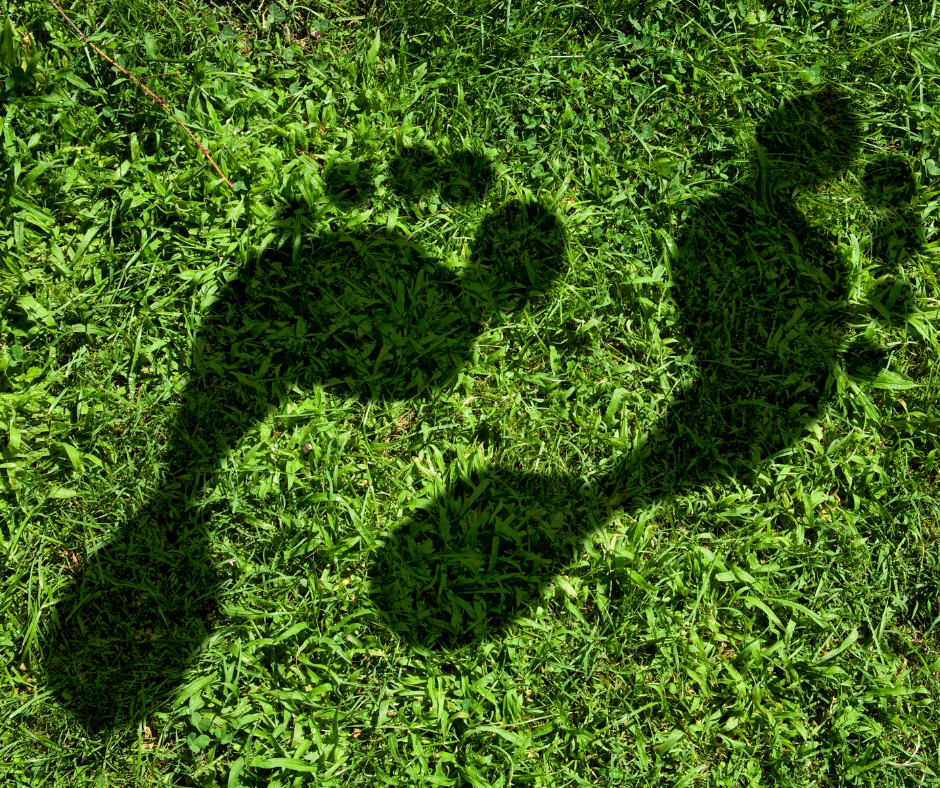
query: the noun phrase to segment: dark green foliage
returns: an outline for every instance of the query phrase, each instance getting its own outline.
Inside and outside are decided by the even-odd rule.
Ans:
[[[501,3],[261,4],[120,0],[65,9],[93,41],[167,100],[237,186],[232,193],[163,110],[93,53],[46,3],[6,3],[0,24],[0,643],[0,774],[7,785],[544,785],[933,785],[939,777],[940,607],[937,217],[939,22],[932,4],[873,1]]]

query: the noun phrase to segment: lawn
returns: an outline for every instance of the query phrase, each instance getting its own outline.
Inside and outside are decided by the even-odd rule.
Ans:
[[[940,8],[935,0],[664,0],[328,1],[92,0],[56,6],[45,0],[3,0],[0,36],[0,777],[4,786],[795,786],[940,784]]]

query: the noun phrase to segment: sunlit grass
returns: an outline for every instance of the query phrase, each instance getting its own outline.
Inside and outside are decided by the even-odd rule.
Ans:
[[[0,36],[0,231],[2,520],[0,773],[11,785],[717,785],[931,784],[939,778],[940,608],[937,483],[938,431],[938,16],[930,3],[672,2],[445,4],[202,4],[120,0],[64,9],[113,58],[147,83],[194,133],[236,188],[231,191],[163,110],[94,54],[47,4],[7,3],[10,31]]]

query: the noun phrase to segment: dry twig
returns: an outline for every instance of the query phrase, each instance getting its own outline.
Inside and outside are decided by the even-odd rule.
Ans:
[[[226,177],[212,158],[207,149],[203,146],[186,126],[172,112],[168,106],[166,100],[152,91],[136,77],[117,63],[94,44],[88,38],[65,13],[54,0],[48,0],[51,4],[76,32],[82,41],[96,51],[96,53],[130,79],[151,98],[152,102],[159,105],[173,121],[179,125],[191,139],[226,184],[234,191],[234,186]]]

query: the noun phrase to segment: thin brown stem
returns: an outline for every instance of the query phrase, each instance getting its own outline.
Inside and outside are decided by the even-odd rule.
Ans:
[[[99,55],[131,80],[151,98],[152,102],[160,106],[173,121],[183,129],[223,180],[234,192],[234,185],[228,180],[207,150],[192,133],[173,113],[168,106],[166,100],[152,91],[136,77],[117,63],[94,44],[88,38],[65,13],[54,0],[48,0],[57,11],[75,31],[83,42],[92,48]]]
[[[321,169],[323,165],[318,162],[316,156],[305,150],[299,147],[294,146],[296,151],[309,157]]]

